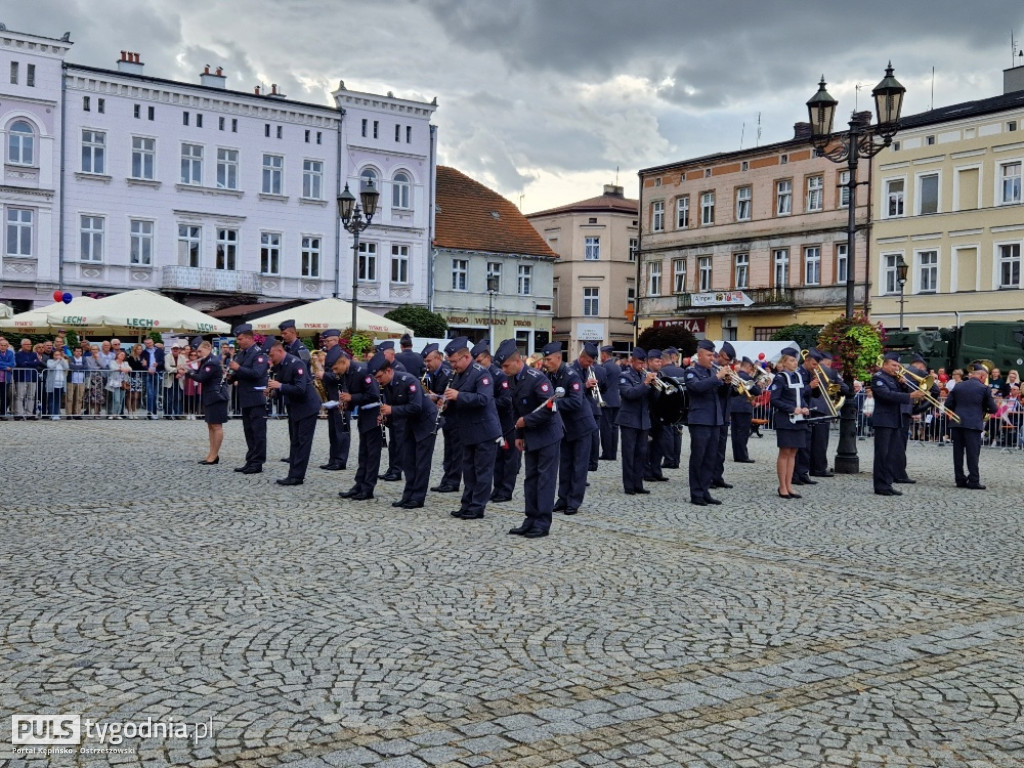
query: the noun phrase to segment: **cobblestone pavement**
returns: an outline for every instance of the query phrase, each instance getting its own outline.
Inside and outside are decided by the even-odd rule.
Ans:
[[[483,521],[454,521],[455,495],[430,495],[425,510],[394,510],[399,484],[382,482],[373,501],[342,503],[335,493],[348,487],[352,472],[322,472],[327,432],[320,424],[306,485],[280,488],[287,425],[272,422],[269,471],[250,477],[231,472],[243,456],[240,422],[229,423],[220,466],[196,466],[206,449],[201,422],[4,423],[0,654],[0,764],[323,768],[339,766],[589,766],[1024,766],[1024,540],[1021,521],[1021,454],[983,451],[983,493],[953,488],[949,447],[913,446],[909,469],[919,482],[898,499],[870,495],[870,442],[859,442],[864,474],[823,480],[798,502],[775,497],[773,436],[750,442],[756,465],[728,465],[723,507],[689,506],[684,468],[640,500],[622,495],[618,464],[601,462],[580,515],[556,518],[551,537],[532,541],[505,535],[520,519],[522,488],[511,503],[490,506]],[[11,749],[11,714],[73,713],[100,723],[211,721],[208,738],[128,738],[120,746],[127,754],[25,755]]]

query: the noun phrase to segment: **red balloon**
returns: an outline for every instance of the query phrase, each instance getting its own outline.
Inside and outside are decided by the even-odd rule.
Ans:
[[[759,353],[758,358],[760,360],[764,360],[766,356],[764,352],[760,352],[762,353]]]
[[[55,290],[53,293],[53,297],[55,302],[62,302],[63,292],[60,290]]]

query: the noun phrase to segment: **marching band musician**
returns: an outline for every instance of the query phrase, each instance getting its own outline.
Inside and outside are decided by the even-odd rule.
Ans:
[[[731,425],[731,437],[733,461],[737,463],[755,463],[749,456],[748,445],[753,415],[753,403],[745,396],[732,397],[729,403],[729,410]],[[750,393],[755,396],[760,395],[762,391],[761,387],[755,383],[754,372],[754,362],[749,358],[744,356],[741,360],[739,370],[734,373],[745,385]]]
[[[402,479],[403,466],[402,465],[404,436],[401,431],[403,424],[388,421],[388,467],[386,472],[378,478],[387,481],[398,481]],[[393,340],[387,340],[377,345],[376,352],[383,353],[388,363],[395,371],[406,372],[405,366],[396,359],[395,344]],[[367,362],[371,361],[375,353],[370,355]]]
[[[285,352],[297,358],[308,366],[311,360],[309,349],[299,340],[294,319],[285,319],[278,326]],[[294,439],[293,431],[294,427],[293,421],[288,419],[289,440],[290,444]],[[278,398],[279,415],[282,408],[287,409],[285,398]],[[281,459],[284,462],[290,462],[290,457]]]
[[[650,383],[656,378],[656,374],[646,370],[645,365],[647,355],[644,349],[635,346],[629,357],[629,366],[621,371],[618,384],[621,403],[617,419],[621,439],[622,471],[624,491],[627,495],[651,493],[643,485],[647,449],[648,435],[651,428],[650,403],[653,391]]]
[[[730,423],[730,402],[740,395],[732,385],[718,388],[717,394],[721,399],[723,422],[719,432],[715,452],[715,459],[714,470],[710,488],[733,488],[724,478],[724,469]],[[717,356],[717,363],[726,373],[727,377],[732,374],[732,365],[736,355],[734,347],[726,340]]]
[[[661,373],[663,377],[669,377],[681,383],[685,377],[685,369],[679,365],[680,352],[674,347],[669,347],[663,351],[663,362]],[[682,426],[673,426],[668,430],[671,441],[671,449],[667,454],[662,464],[662,468],[670,468],[679,469],[681,460],[682,436]]]
[[[514,424],[516,449],[522,452],[525,460],[524,495],[525,519],[519,526],[509,530],[509,534],[535,538],[547,536],[551,525],[556,483],[556,475],[563,432],[561,416],[555,408],[545,406],[553,395],[553,388],[547,377],[541,372],[526,366],[513,339],[506,339],[498,348],[494,358],[508,378],[511,386],[515,420]]]
[[[503,436],[510,436],[514,426],[512,394],[508,378],[500,367],[493,361],[489,348],[487,339],[473,346],[471,353],[477,363],[490,371],[493,377],[496,408]],[[521,461],[520,451],[514,447],[514,441],[503,439],[496,454],[493,478],[493,491],[489,501],[497,503],[510,501],[514,491]]]
[[[890,352],[885,355],[882,368],[872,376],[871,387],[875,405],[873,416],[874,438],[874,461],[873,472],[874,494],[886,496],[897,496],[903,494],[891,487],[895,479],[902,450],[902,434],[909,428],[902,406],[911,405],[924,397],[926,393],[914,387],[908,394],[907,385],[897,380],[896,375],[900,367],[900,357],[898,352]]]
[[[597,471],[601,446],[600,426],[603,410],[598,401],[598,392],[603,397],[607,388],[605,371],[597,362],[598,350],[592,342],[586,342],[576,360],[570,365],[578,374],[584,385],[584,399],[589,400],[589,404],[598,428],[591,435],[591,448],[588,465],[588,471]],[[595,376],[589,376],[592,370]]]
[[[270,359],[274,366],[274,379],[267,382],[268,388],[275,390],[287,400],[287,411],[290,428],[289,472],[286,478],[276,480],[276,484],[288,486],[303,484],[322,401],[312,382],[308,365],[300,359],[287,353],[283,344],[278,342],[270,349]]]
[[[334,364],[332,370],[339,382],[339,400],[342,408],[350,412],[358,408],[357,427],[359,434],[358,464],[352,488],[337,494],[342,498],[358,501],[373,499],[381,461],[382,445],[382,431],[379,421],[380,391],[374,377],[361,365],[343,353]]]
[[[340,408],[327,409],[327,423],[330,449],[328,463],[319,466],[322,470],[337,471],[346,469],[350,449],[351,435],[350,429]],[[324,361],[324,370],[316,374],[324,386],[328,400],[337,402],[339,395],[339,382],[333,371],[334,364],[345,354],[340,344],[340,331],[336,329],[328,329],[320,335],[326,347],[326,355]]]
[[[778,494],[780,498],[797,499],[803,497],[793,492],[792,488],[797,452],[806,446],[809,440],[808,426],[804,420],[811,412],[807,402],[813,390],[797,370],[800,352],[796,348],[788,347],[783,349],[777,367],[778,371],[770,388],[770,405],[773,410],[773,425],[776,433],[779,452],[777,460]]]
[[[803,362],[799,364],[797,370],[805,386],[809,386],[811,390],[810,394],[803,402],[809,408],[811,417],[820,417],[829,413],[827,408],[822,402],[820,398],[827,397],[827,393],[821,391],[816,371],[823,357],[817,349],[810,349]],[[812,463],[811,454],[811,435],[812,423],[803,425],[808,431],[806,444],[799,447],[796,454],[792,481],[792,485],[816,485],[817,481],[810,479],[810,470]]]
[[[714,344],[708,340],[699,340],[694,362],[686,371],[685,382],[689,398],[688,425],[690,433],[689,482],[691,504],[702,506],[721,504],[721,501],[710,496],[709,490],[713,481],[719,440],[724,421],[724,401],[719,391],[726,386],[725,380],[729,372],[728,367],[720,367],[713,372]]]
[[[662,471],[663,461],[669,454],[673,446],[671,434],[674,429],[663,424],[656,418],[652,418],[644,468],[644,481],[661,482],[669,480]],[[650,348],[647,352],[647,369],[659,378],[663,364],[663,354],[661,350]],[[650,397],[651,403],[661,395],[657,389],[653,389]]]
[[[219,463],[219,452],[223,439],[223,425],[228,419],[228,403],[230,396],[226,399],[222,397],[222,383],[223,373],[219,357],[214,353],[213,344],[196,335],[190,345],[198,350],[199,360],[197,369],[188,369],[182,373],[178,374],[179,378],[185,376],[202,385],[201,395],[205,421],[208,428],[209,448],[206,458],[197,462],[202,465],[214,465]]]
[[[462,463],[462,451],[455,420],[439,414],[438,419],[443,436],[444,449],[442,467],[442,478],[439,485],[431,488],[431,491],[441,493],[458,492],[460,488]],[[454,372],[444,358],[437,343],[431,343],[424,347],[422,354],[425,362],[428,387],[425,393],[439,409],[443,408],[443,394],[454,377]]]
[[[395,371],[383,353],[378,352],[368,365],[368,371],[375,379],[384,395],[384,402],[380,407],[381,415],[393,424],[400,422],[398,431],[403,435],[402,460],[406,481],[402,497],[391,506],[407,509],[423,508],[428,485],[435,439],[434,428],[436,408],[429,399],[424,397],[420,381],[407,372]]]
[[[958,488],[981,490],[986,488],[980,481],[979,460],[982,434],[985,428],[984,415],[995,413],[998,409],[986,380],[989,372],[983,364],[973,363],[970,367],[969,378],[962,380],[948,395],[945,403],[947,408],[959,416],[960,421],[952,421],[951,428],[955,481]],[[964,469],[965,453],[967,469],[966,475]]]
[[[610,344],[600,348],[601,368],[605,371],[606,383],[606,389],[604,393],[605,407],[601,414],[600,436],[601,442],[601,460],[615,461],[617,456],[618,438],[618,429],[616,421],[621,402],[618,385],[621,369],[614,355],[614,349]]]
[[[237,400],[242,416],[243,430],[247,447],[244,465],[234,470],[245,474],[261,473],[266,457],[267,442],[266,437],[266,386],[268,381],[269,357],[255,342],[252,326],[247,323],[235,327],[234,332],[239,350],[228,365],[233,385],[237,391]]]
[[[907,449],[911,426],[914,415],[925,413],[933,408],[926,397],[914,404],[907,404],[901,407],[901,413],[905,420],[904,428],[901,434],[900,448],[901,452],[898,457],[894,473],[894,483],[907,484],[913,484],[917,482],[910,478],[907,472]],[[907,370],[923,378],[928,374],[926,361],[920,356],[915,354]],[[929,392],[933,400],[938,400],[940,391],[938,384],[933,384]],[[917,384],[913,379],[903,380],[908,388],[917,388]]]
[[[462,472],[464,487],[460,508],[450,512],[451,516],[466,520],[483,518],[486,505],[491,495],[497,440],[502,435],[493,393],[493,378],[490,371],[475,363],[470,353],[468,337],[456,337],[444,348],[449,361],[456,374],[443,395],[447,403],[445,413],[454,416],[455,428],[459,430],[462,447]]]
[[[418,380],[422,378],[426,370],[423,356],[414,352],[412,339],[409,334],[403,334],[399,341],[400,351],[395,354],[395,362],[401,364],[409,374]],[[396,370],[400,370],[397,366],[393,366]]]
[[[560,449],[557,499],[553,510],[569,515],[577,514],[584,499],[590,460],[591,436],[598,429],[590,404],[584,402],[584,385],[578,373],[563,362],[561,342],[551,342],[543,348],[543,362],[545,371],[555,389],[562,387],[566,394],[559,404],[565,430]]]
[[[815,477],[831,477],[835,475],[829,470],[828,447],[832,423],[828,420],[823,420],[812,423],[811,428],[809,455],[810,460],[809,475]],[[852,397],[852,392],[840,375],[832,366],[833,360],[832,356],[828,351],[819,348],[818,352],[822,356],[818,366],[831,385],[836,385],[840,394],[844,397]],[[819,393],[819,398],[829,398],[829,393]],[[826,406],[823,410],[824,415],[830,413]]]

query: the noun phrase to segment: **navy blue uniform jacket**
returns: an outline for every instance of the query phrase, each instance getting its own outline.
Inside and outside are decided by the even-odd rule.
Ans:
[[[489,441],[495,441],[501,434],[501,427],[498,419],[494,391],[494,378],[489,370],[474,362],[462,373],[455,376],[450,386],[459,391],[457,400],[449,402],[445,408],[445,414],[453,416],[463,445],[474,445]]]
[[[516,420],[520,417],[524,418],[525,428],[516,430],[516,439],[523,439],[526,451],[535,451],[561,441],[564,429],[560,413],[546,407],[534,412],[538,407],[554,394],[554,389],[546,375],[535,369],[525,366],[511,383],[513,389],[512,396]],[[560,408],[562,400],[558,400],[556,407]]]
[[[984,413],[995,413],[998,409],[989,387],[976,379],[970,378],[962,381],[949,393],[945,402],[947,408],[955,413],[961,418],[961,423],[950,420],[950,427],[980,431],[985,430]]]

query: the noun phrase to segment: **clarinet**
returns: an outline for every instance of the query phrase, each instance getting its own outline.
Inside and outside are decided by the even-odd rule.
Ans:
[[[387,432],[385,422],[385,418],[379,409],[378,412],[378,417],[381,431],[382,441],[382,447],[388,447]],[[385,403],[383,391],[380,391],[378,396],[380,405],[384,405]]]
[[[442,394],[441,398],[438,403],[433,433],[436,435],[440,427],[443,414],[447,405],[447,401]],[[454,371],[453,370],[449,372],[448,379],[442,389],[442,393],[451,385],[454,375]]]
[[[350,414],[348,408],[348,404],[344,402],[339,402],[339,408],[341,412],[341,418],[343,430],[348,432],[350,424]],[[339,394],[347,394],[348,392],[345,382],[345,377],[341,377],[338,382]]]

